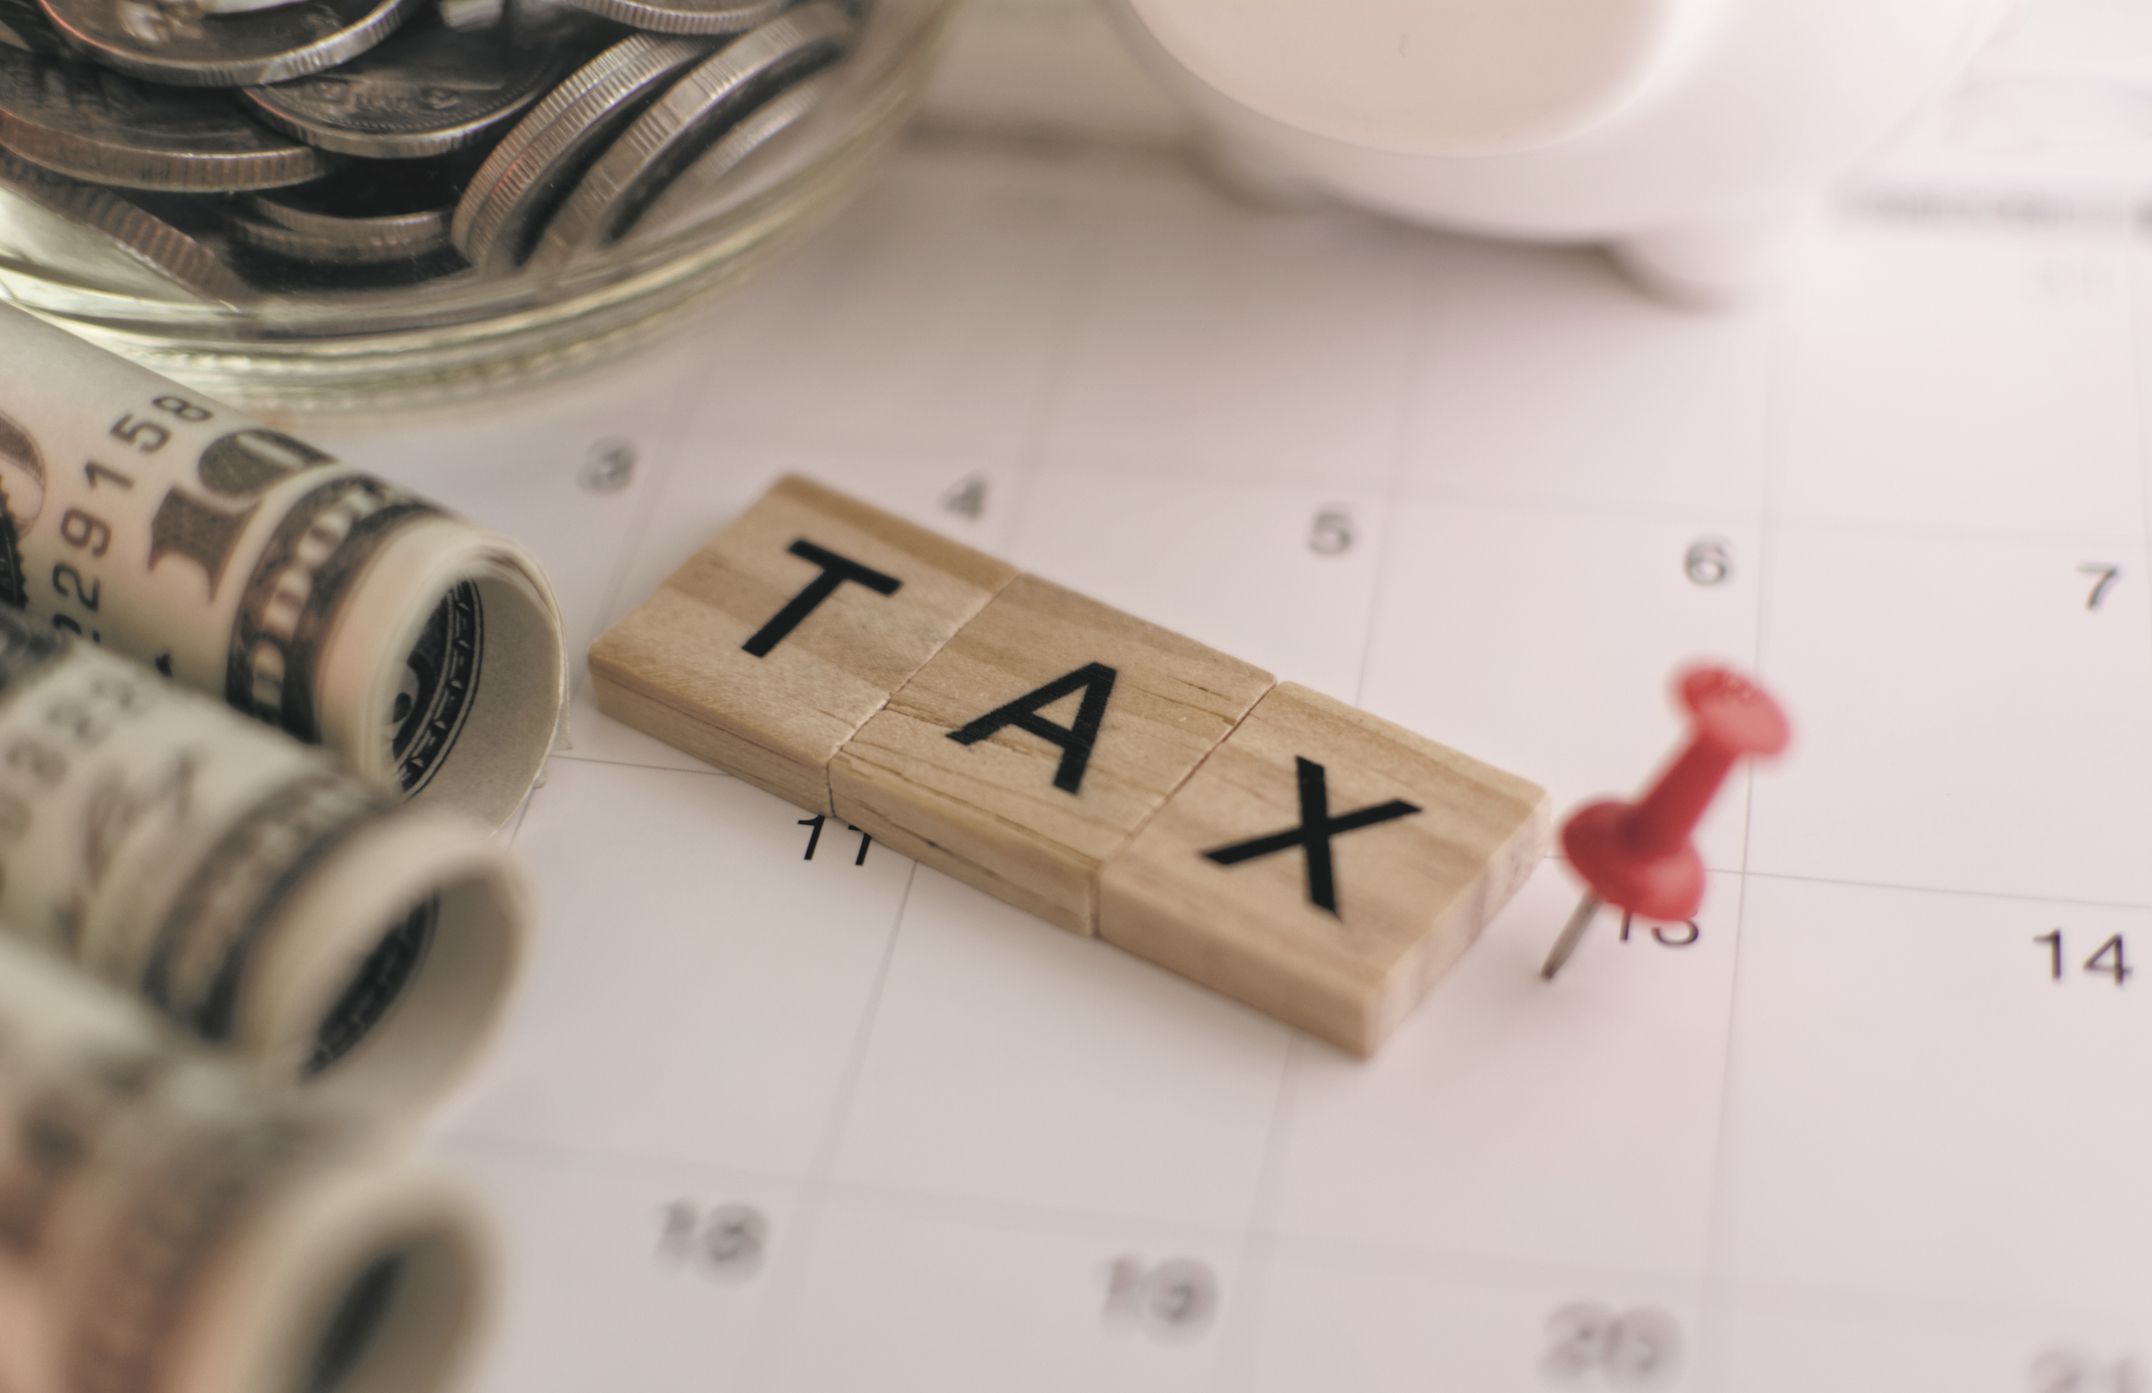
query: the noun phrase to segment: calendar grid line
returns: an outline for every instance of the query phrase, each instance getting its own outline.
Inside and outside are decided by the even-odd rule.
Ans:
[[[740,1366],[754,1372],[745,1386],[766,1387],[786,1356],[800,1301],[813,1274],[816,1244],[853,1107],[871,1048],[881,1005],[902,936],[903,922],[920,869],[914,864],[901,892],[879,963],[823,1127],[800,1182],[783,1281],[775,1287]]]
[[[437,1129],[434,1145],[448,1151],[471,1150],[529,1161],[542,1160],[593,1172],[645,1176],[665,1172],[693,1172],[718,1180],[791,1193],[805,1182],[801,1174],[742,1166],[697,1156],[655,1153],[647,1149],[613,1150],[582,1146],[556,1139],[514,1136],[450,1126]]]
[[[571,749],[555,752],[553,758],[581,764],[661,773],[732,779],[737,777],[711,766],[698,764],[695,768],[680,765],[621,759],[613,757],[582,754]]]
[[[1231,1306],[1210,1382],[1217,1393],[1229,1393],[1248,1386],[1264,1306],[1270,1285],[1269,1271],[1274,1259],[1278,1234],[1266,1230],[1262,1216],[1275,1214],[1280,1202],[1283,1159],[1297,1085],[1299,1056],[1304,1038],[1295,1031],[1288,1036],[1280,1064],[1271,1113],[1265,1132],[1264,1153],[1247,1222],[1240,1229],[1236,1279],[1242,1290]]]
[[[2031,905],[2137,912],[2152,911],[2152,901],[2105,899],[1960,888],[1924,883],[1882,881],[1765,870],[1750,868],[1743,878],[1910,894],[1945,896]]]
[[[1219,1393],[1229,1393],[1252,1360],[1273,1261],[1276,1216],[1282,1204],[1284,1154],[1289,1146],[1299,1079],[1302,1038],[1296,1031],[1289,1036],[1276,1083],[1256,1185],[1243,1233],[1238,1280],[1245,1288],[1236,1307],[1243,1315],[1231,1323],[1214,1366],[1212,1383]],[[1408,472],[1422,400],[1411,386],[1428,364],[1435,336],[1433,271],[1423,267],[1413,281],[1413,328],[1399,363],[1393,435],[1379,515],[1374,528],[1374,583],[1368,598],[1354,698],[1363,701],[1371,667],[1386,571],[1394,550],[1394,517]]]
[[[2132,379],[2141,501],[2142,549],[2152,559],[2152,221],[2140,220],[2137,229],[2145,244],[2124,253],[2123,292],[2130,297],[2129,315]],[[2152,606],[2147,607],[2148,625],[2152,625]],[[2145,775],[2152,779],[2152,769]]]
[[[700,376],[690,368],[681,371],[669,395],[669,409],[654,436],[660,444],[656,474],[645,476],[603,592],[600,606],[601,626],[620,614],[620,593],[633,569],[633,564],[656,513],[657,506],[680,463],[692,411],[691,394]],[[587,682],[587,674],[577,654],[574,688],[579,692]],[[689,330],[678,330],[680,342],[689,341]]]
[[[1004,551],[1014,552],[1020,538],[1022,523],[1040,476],[1046,469],[1057,419],[1065,403],[1068,366],[1078,338],[1092,314],[1093,291],[1104,272],[1104,254],[1098,238],[1087,242],[1077,264],[1067,270],[1057,320],[1058,325],[1044,366],[1044,384],[1034,408],[1020,456],[1022,464],[1017,496],[1011,503],[1003,532]]]
[[[1713,1132],[1710,1188],[1700,1275],[1698,1362],[1706,1371],[1724,1375],[1734,1355],[1725,1335],[1730,1300],[1724,1281],[1730,1265],[1727,1211],[1730,1204],[1732,1137],[1741,1015],[1743,948],[1747,933],[1758,780],[1753,771],[1745,783],[1740,863],[1735,900],[1735,923],[1723,1021],[1716,1125]],[[1785,466],[1798,346],[1790,294],[1781,291],[1771,305],[1771,336],[1765,362],[1763,454],[1760,484],[1761,511],[1755,567],[1755,623],[1751,664],[1759,679],[1770,679],[1771,564],[1781,476]]]

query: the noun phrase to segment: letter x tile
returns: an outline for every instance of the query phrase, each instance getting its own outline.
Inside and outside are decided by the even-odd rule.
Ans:
[[[594,694],[601,711],[801,806],[829,813],[828,764],[841,745],[1016,574],[1005,564],[809,481],[788,476],[701,549],[644,602],[601,637],[588,654]]]
[[[1273,689],[1130,842],[1106,861],[1100,884],[1099,934],[1110,942],[1363,1055],[1370,1054],[1461,954],[1531,872],[1545,851],[1551,821],[1546,793],[1525,781],[1295,684]]]
[[[1077,933],[1094,932],[1097,870],[1154,812],[1272,686],[1269,673],[1032,576],[1013,581],[865,725],[829,766],[834,812],[891,847]]]

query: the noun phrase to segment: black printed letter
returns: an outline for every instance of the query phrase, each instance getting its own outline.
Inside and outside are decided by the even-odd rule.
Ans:
[[[947,737],[966,746],[982,741],[1010,724],[1061,747],[1064,751],[1054,782],[1057,789],[1077,795],[1117,676],[1115,669],[1095,661],[982,716]],[[1045,721],[1037,712],[1081,689],[1084,693],[1073,726],[1064,727]]]
[[[1307,892],[1311,903],[1335,916],[1339,913],[1330,842],[1332,836],[1419,812],[1418,806],[1399,800],[1373,805],[1334,818],[1329,814],[1325,766],[1296,755],[1301,823],[1297,827],[1203,853],[1208,859],[1227,867],[1298,846],[1304,849]]]
[[[886,597],[900,589],[901,581],[801,539],[791,544],[790,553],[821,567],[823,571],[743,644],[743,650],[758,658],[766,656],[808,616],[846,582],[858,583]]]

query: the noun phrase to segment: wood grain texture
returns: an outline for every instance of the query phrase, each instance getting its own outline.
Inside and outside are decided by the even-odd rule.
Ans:
[[[829,812],[828,765],[839,748],[1016,574],[1008,565],[805,479],[785,477],[593,644],[588,660],[597,704],[606,713],[802,807]],[[829,573],[827,565],[793,551],[797,543],[819,548],[898,583],[890,594],[853,579],[837,585],[759,656],[744,647]]]
[[[1467,947],[1534,869],[1548,846],[1551,818],[1543,789],[1305,688],[1283,683],[1270,693],[1128,844],[1107,860],[1101,876],[1099,933],[1108,941],[1359,1054],[1370,1055]],[[1302,759],[1319,765],[1330,818],[1400,800],[1418,809],[1330,836],[1334,914],[1312,902],[1308,852],[1299,844],[1222,865],[1205,854],[1303,825]]]
[[[1043,580],[1025,575],[1012,582],[845,744],[829,768],[835,813],[890,846],[1074,932],[1094,932],[1097,873],[1270,688],[1273,678],[1259,669]],[[1065,787],[1069,750],[1018,724],[1007,724],[966,744],[950,738],[985,716],[1097,663],[1113,671],[1097,734],[1074,792]],[[1038,720],[1067,729],[1078,722],[1095,682],[1038,708]]]

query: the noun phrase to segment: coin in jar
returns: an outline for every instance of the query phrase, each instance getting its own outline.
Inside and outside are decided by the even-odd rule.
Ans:
[[[46,267],[72,271],[101,286],[130,289],[147,297],[169,295],[175,288],[205,299],[233,302],[251,293],[247,283],[228,264],[215,236],[191,201],[153,194],[124,195],[44,170],[0,153],[0,193],[10,205],[0,221],[0,244]]]
[[[299,3],[299,0],[170,0],[170,3],[183,4],[207,14],[224,15],[247,13]]]
[[[367,265],[435,255],[449,250],[448,217],[455,191],[432,180],[383,179],[371,171],[356,171],[303,187],[249,196],[231,224],[233,240],[254,250],[297,260],[339,265]]]
[[[763,24],[694,65],[615,139],[583,175],[545,228],[532,264],[563,265],[579,251],[617,239],[659,192],[759,104],[787,82],[836,60],[853,31],[849,18],[837,4],[815,0]]]
[[[420,22],[407,27],[377,47],[337,68],[285,83],[246,89],[243,94],[262,120],[321,149],[367,158],[404,159],[431,156],[466,146],[512,118],[539,97],[559,68],[548,48],[519,46],[484,31],[460,32],[440,24]]]
[[[792,0],[565,0],[589,14],[645,32],[689,36],[719,36],[743,32],[783,11]]]
[[[329,157],[253,122],[220,95],[146,84],[90,65],[0,47],[0,146],[31,162],[83,180],[134,189],[206,193],[281,187],[317,178],[330,167]]]
[[[678,175],[658,189],[645,205],[623,209],[605,234],[608,244],[633,236],[658,235],[691,224],[698,215],[714,209],[725,188],[759,152],[771,147],[784,133],[811,115],[828,97],[838,75],[826,72],[798,81],[743,117]]]
[[[470,181],[451,220],[451,239],[473,265],[484,271],[511,269],[525,261],[545,220],[609,140],[648,105],[685,68],[711,52],[707,42],[636,35],[619,41],[567,76],[508,130]]]
[[[389,37],[419,6],[423,0],[310,0],[252,13],[221,15],[168,5],[159,0],[39,0],[63,40],[99,63],[133,75],[177,86],[246,86],[287,81],[347,62]]]
[[[436,0],[436,14],[445,26],[462,31],[493,30],[497,36],[505,34],[512,42],[532,42],[558,36],[561,31],[588,22],[588,17],[563,0]]]
[[[58,53],[58,41],[42,11],[33,0],[0,0],[0,46],[42,54]]]

